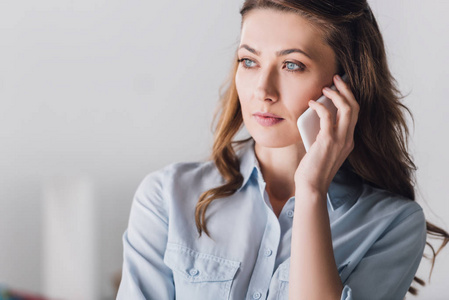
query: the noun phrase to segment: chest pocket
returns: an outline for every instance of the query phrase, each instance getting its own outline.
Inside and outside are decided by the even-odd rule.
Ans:
[[[171,270],[172,268],[177,300],[206,299],[230,299],[230,290],[236,273],[240,265],[240,262],[228,260],[223,258],[195,251],[186,247],[168,243],[164,258],[164,262]]]

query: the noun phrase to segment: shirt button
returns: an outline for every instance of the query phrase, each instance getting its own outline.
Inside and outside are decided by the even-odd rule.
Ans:
[[[266,249],[264,254],[265,254],[266,257],[268,257],[272,255],[272,250],[268,249]]]
[[[191,276],[195,276],[198,275],[199,271],[196,269],[194,268],[190,270],[189,273]]]
[[[288,210],[287,212],[287,216],[291,218],[294,216],[294,211],[292,210]]]
[[[260,292],[257,292],[253,294],[253,299],[260,299],[262,295]]]

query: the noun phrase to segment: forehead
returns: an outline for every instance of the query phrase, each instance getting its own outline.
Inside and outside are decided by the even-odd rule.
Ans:
[[[294,48],[299,47],[309,54],[317,59],[326,55],[329,55],[332,50],[324,41],[324,33],[320,30],[307,19],[294,12],[285,12],[272,9],[262,8],[264,9],[255,9],[248,12],[244,17],[241,32],[241,44],[245,43],[262,52],[275,52],[281,49]]]

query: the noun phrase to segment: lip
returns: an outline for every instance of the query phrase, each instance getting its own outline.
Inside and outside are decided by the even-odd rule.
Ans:
[[[272,126],[277,124],[283,121],[284,119],[276,115],[271,113],[267,113],[257,112],[258,113],[254,113],[253,116],[258,123],[263,126]]]

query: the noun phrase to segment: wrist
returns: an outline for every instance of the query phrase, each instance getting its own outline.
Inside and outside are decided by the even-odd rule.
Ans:
[[[322,191],[324,190],[311,186],[307,186],[301,185],[303,186],[296,186],[295,197],[295,203],[305,202],[310,204],[315,203],[324,203],[327,198],[327,191]]]
[[[326,196],[328,189],[324,187],[315,185],[313,184],[301,182],[296,182],[295,185],[295,193],[296,195],[300,194],[314,196]]]

